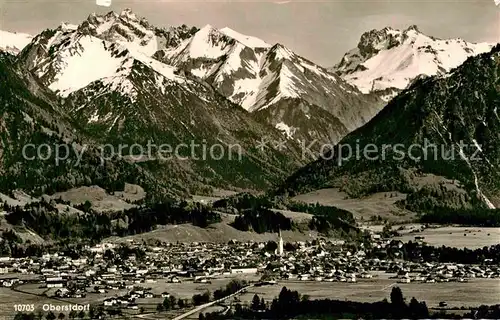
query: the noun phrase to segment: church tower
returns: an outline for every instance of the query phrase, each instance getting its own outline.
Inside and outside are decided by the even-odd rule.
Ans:
[[[281,231],[279,228],[279,235],[278,233],[279,238],[278,247],[278,254],[279,256],[283,256],[283,251],[284,253],[283,247],[284,249],[283,245],[283,241],[281,233]]]

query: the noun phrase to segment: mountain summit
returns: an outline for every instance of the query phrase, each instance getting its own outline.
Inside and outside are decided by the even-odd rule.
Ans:
[[[285,137],[295,142],[308,144],[313,141],[323,144],[336,143],[345,135],[367,122],[383,107],[383,102],[375,96],[364,94],[338,76],[300,56],[281,44],[271,45],[258,38],[242,34],[228,27],[218,29],[210,25],[200,28],[184,26],[165,28],[157,28],[127,8],[120,13],[110,12],[103,15],[92,14],[78,26],[64,24],[53,30],[48,30],[36,37],[20,58],[30,71],[36,73],[42,82],[63,98],[98,81],[105,87],[136,99],[140,89],[131,83],[130,75],[138,68],[150,68],[170,82],[174,82],[183,87],[185,92],[193,90],[188,85],[194,81],[207,84],[219,94],[251,113],[253,117],[274,127],[283,133]],[[92,64],[96,68],[87,68]]]
[[[375,97],[365,95],[336,75],[300,56],[281,44],[271,45],[260,39],[239,33],[229,28],[217,29],[208,24],[183,41],[178,46],[162,49],[155,54],[155,58],[167,64],[172,65],[209,83],[221,94],[250,112],[259,118],[284,132],[288,138],[302,142],[317,140],[324,143],[335,143],[346,134],[364,124],[380,110],[382,103]]]
[[[405,88],[418,77],[427,76],[442,75],[459,66],[469,57],[492,50],[493,44],[483,43],[470,43],[460,39],[439,39],[425,35],[413,24],[405,30],[397,30],[389,27],[379,30],[372,30],[362,35],[357,47],[346,53],[340,62],[331,69],[364,93],[376,92],[387,100]]]
[[[500,70],[500,43],[490,51],[468,59],[445,77],[432,77],[417,80],[406,90],[390,101],[388,105],[367,124],[344,138],[330,154],[298,171],[284,185],[281,192],[295,194],[325,188],[338,188],[355,199],[380,192],[391,192],[398,191],[407,195],[402,205],[413,211],[426,212],[452,212],[458,210],[500,208],[500,145],[498,139],[500,132],[500,117],[498,109],[500,105],[500,93],[498,89]],[[360,152],[349,155],[347,145]]]
[[[118,14],[113,12],[103,15],[92,14],[78,26],[64,24],[53,30],[47,30],[38,35],[17,57],[17,63],[25,72],[34,76],[39,84],[49,89],[56,96],[64,113],[69,116],[75,127],[100,144],[118,146],[139,144],[145,148],[151,140],[156,146],[167,145],[175,151],[174,158],[162,159],[155,154],[144,154],[133,155],[142,166],[146,166],[156,177],[191,190],[206,190],[207,186],[251,188],[257,189],[267,187],[279,177],[283,177],[300,164],[298,145],[291,143],[282,148],[270,148],[264,153],[256,149],[261,138],[266,136],[270,142],[278,142],[284,138],[280,131],[267,125],[227,99],[204,80],[175,66],[156,59],[158,51],[176,48],[187,39],[195,38],[188,52],[201,53],[195,45],[206,42],[215,45],[228,37],[207,26],[201,30],[185,26],[161,29],[150,25],[146,20],[137,16],[129,9]],[[210,159],[213,145],[219,145],[217,158],[222,152],[222,160]],[[189,152],[192,145],[198,145],[196,151]],[[128,147],[125,151],[129,156],[132,151]]]

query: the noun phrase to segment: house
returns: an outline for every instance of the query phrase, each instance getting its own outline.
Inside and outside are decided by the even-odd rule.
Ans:
[[[231,269],[231,274],[257,274],[258,270],[257,268],[233,268],[235,269]]]
[[[66,281],[61,277],[49,277],[51,278],[46,278],[45,282],[47,288],[61,288],[65,286],[66,285]]]
[[[403,277],[397,282],[402,283],[410,283],[411,281],[410,277],[406,275],[406,276]]]
[[[306,281],[309,280],[309,275],[305,274],[303,274],[299,276],[298,280],[302,281]]]
[[[13,279],[6,279],[1,282],[4,287],[11,287],[15,284],[19,282],[19,279],[15,278],[11,278]]]
[[[64,298],[69,296],[70,291],[69,290],[65,288],[60,288],[62,289],[58,289],[55,293],[55,296],[60,298]]]
[[[130,303],[128,306],[129,309],[138,310],[139,308],[137,304],[135,303]]]
[[[117,304],[117,300],[113,298],[109,298],[109,299],[104,300],[104,306],[113,306]]]

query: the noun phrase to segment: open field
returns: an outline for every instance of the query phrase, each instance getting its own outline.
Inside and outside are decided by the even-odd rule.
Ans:
[[[60,199],[71,202],[71,204],[76,205],[84,203],[88,200],[92,205],[92,209],[99,212],[110,211],[121,211],[136,207],[126,202],[126,200],[136,201],[145,197],[145,192],[140,187],[132,185],[126,185],[125,191],[117,193],[116,195],[110,195],[103,189],[97,186],[73,188],[67,191],[54,194],[51,199]]]
[[[414,240],[416,236],[424,237],[424,241],[430,245],[437,246],[445,245],[445,246],[461,248],[466,247],[472,249],[480,248],[493,245],[500,244],[500,228],[463,227],[440,227],[438,228],[428,228],[421,232],[410,232],[410,230],[404,230],[399,232],[403,235],[401,237],[395,238],[404,241]]]
[[[310,221],[313,217],[313,215],[311,214],[306,213],[302,212],[297,212],[286,210],[281,210],[275,209],[272,211],[278,212],[282,214],[286,217],[297,223],[306,223]]]
[[[59,301],[58,300],[46,297],[40,297],[35,294],[31,294],[19,292],[6,288],[2,287],[0,290],[0,319],[11,319],[16,314],[15,309],[15,305],[20,304],[33,304],[36,310],[40,310],[44,304],[59,305],[65,305],[69,303],[65,302]]]
[[[255,294],[269,302],[278,295],[281,289],[285,286],[289,289],[296,290],[303,295],[308,295],[313,299],[328,299],[348,300],[364,302],[371,302],[380,301],[386,298],[390,301],[390,294],[393,285],[401,288],[408,302],[412,297],[426,302],[429,308],[436,308],[441,301],[446,301],[449,307],[460,307],[464,306],[473,307],[485,304],[500,304],[500,279],[478,279],[465,283],[411,283],[407,284],[397,283],[392,279],[363,279],[356,283],[301,281],[279,281],[277,285],[272,286],[254,287],[249,288],[248,292],[240,296],[241,301],[250,303]]]
[[[18,303],[29,304],[34,304],[36,308],[41,308],[43,304],[49,304],[62,305],[70,303],[83,305],[90,304],[100,305],[106,298],[117,296],[125,295],[129,290],[110,291],[104,294],[88,293],[85,298],[63,298],[64,302],[54,298],[48,298],[53,295],[57,289],[53,288],[52,289],[40,288],[40,284],[24,284],[17,287],[16,291],[9,288],[0,288],[0,316],[11,316],[14,312],[14,305]],[[155,283],[148,283],[137,285],[146,288],[150,288],[153,293],[159,295],[165,292],[172,294],[177,298],[191,300],[194,294],[201,294],[209,290],[212,294],[216,289],[224,288],[231,280],[235,279],[251,281],[256,281],[261,277],[257,275],[240,275],[234,276],[229,276],[212,279],[210,283],[205,284],[189,282],[175,283],[169,283],[162,279]],[[164,298],[141,299],[137,300],[139,307],[143,307],[146,312],[155,312],[157,304],[163,302]],[[173,315],[177,315],[181,312],[178,310],[172,312]],[[138,313],[127,309],[127,313]],[[46,296],[41,295],[46,294]]]
[[[220,277],[216,279],[210,279],[211,283],[195,283],[191,282],[173,283],[168,283],[163,280],[161,280],[156,283],[141,284],[141,286],[151,288],[153,293],[158,294],[165,292],[171,293],[177,298],[186,299],[190,300],[194,294],[201,294],[209,290],[212,294],[216,289],[224,288],[230,281],[234,279],[252,281],[257,281],[261,277],[257,275],[240,275],[234,276]]]
[[[446,283],[397,283],[392,279],[388,279],[390,274],[381,273],[376,279],[361,279],[356,283],[301,281],[279,281],[277,285],[247,288],[247,292],[231,299],[231,301],[240,301],[244,304],[249,304],[256,293],[269,302],[278,295],[284,285],[289,289],[296,290],[302,295],[309,295],[311,299],[333,299],[366,302],[373,302],[388,299],[393,286],[399,286],[407,300],[413,297],[426,302],[429,308],[437,308],[440,301],[446,301],[450,308],[475,307],[485,304],[498,304],[500,295],[500,279],[475,279],[465,283],[450,282]],[[12,316],[14,312],[14,305],[19,303],[28,304],[34,304],[36,308],[41,308],[43,304],[49,304],[61,305],[69,303],[88,304],[98,304],[107,297],[117,296],[125,293],[125,291],[110,292],[106,294],[97,294],[89,293],[85,299],[63,299],[68,302],[38,295],[45,293],[51,294],[54,289],[50,291],[41,288],[33,284],[27,284],[19,287],[23,292],[18,292],[8,288],[0,288],[0,316]],[[168,292],[179,298],[190,300],[193,295],[208,290],[213,293],[217,289],[224,287],[235,277],[228,276],[214,279],[209,284],[202,284],[190,282],[176,283],[168,283],[163,280],[154,283],[142,284],[141,286],[151,288],[153,293],[158,294]],[[163,302],[162,297],[152,299],[140,299],[136,302],[148,313],[154,313],[158,303]],[[249,281],[255,281],[260,277],[256,275],[238,275],[237,278]],[[153,318],[157,316],[161,318],[168,314],[153,314],[147,317]],[[171,316],[179,315],[182,311],[177,310],[170,312]],[[137,311],[126,310],[126,314],[137,314]],[[197,314],[189,318],[197,319]]]
[[[415,216],[415,214],[397,207],[394,202],[405,199],[407,195],[397,192],[387,192],[377,193],[361,199],[355,199],[349,198],[347,194],[335,188],[323,189],[300,195],[293,198],[295,200],[307,203],[317,203],[328,206],[334,206],[351,212],[357,220],[369,220],[373,216],[380,216],[394,222],[412,220]]]
[[[136,240],[147,240],[152,239],[170,243],[183,242],[187,243],[198,242],[226,243],[231,240],[246,241],[264,242],[272,240],[277,241],[277,233],[266,233],[260,234],[253,232],[246,232],[235,229],[230,225],[234,220],[236,216],[222,213],[221,212],[222,222],[213,224],[206,228],[202,228],[188,224],[159,226],[158,229],[150,232],[121,238],[113,237],[105,240],[107,241],[118,242],[126,242],[131,239]],[[314,231],[301,232],[299,231],[282,231],[282,235],[285,242],[304,241],[315,239],[319,237],[318,233]]]

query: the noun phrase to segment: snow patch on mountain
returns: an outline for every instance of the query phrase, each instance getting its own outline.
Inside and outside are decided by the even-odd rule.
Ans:
[[[220,29],[220,33],[221,32],[229,37],[234,39],[246,46],[252,48],[267,48],[271,47],[271,45],[260,39],[255,37],[244,35],[236,31],[235,31],[228,27],[227,27]]]
[[[240,57],[241,52],[243,51],[245,47],[241,44],[237,43],[233,48],[228,55],[228,57],[220,69],[220,74],[230,74],[236,71],[241,67],[243,62],[241,58]]]
[[[227,53],[231,48],[225,40],[223,34],[214,28],[210,25],[206,25],[197,32],[191,40],[188,47],[189,49],[189,58],[217,58]]]
[[[278,44],[276,47],[275,54],[276,54],[275,58],[279,60],[293,59],[294,53],[290,50],[287,48],[283,46]]]
[[[5,31],[0,30],[0,51],[4,51],[16,55],[21,51],[33,40],[33,36],[23,33],[17,33]]]
[[[373,109],[379,102],[375,98],[367,110],[361,111],[352,105],[364,105],[366,101],[362,94],[335,74],[299,56],[288,48],[280,44],[270,45],[259,39],[241,34],[229,28],[218,29],[207,25],[177,45],[163,49],[158,55],[163,62],[177,67],[208,82],[227,98],[250,112],[256,112],[264,110],[288,99],[302,101],[308,104],[318,106],[328,112],[332,112],[346,123],[345,128],[357,128],[378,111]],[[282,119],[275,119],[270,123],[278,123]],[[344,108],[341,104],[348,104],[351,108]],[[359,113],[364,114],[358,118]]]
[[[285,122],[281,122],[276,124],[275,128],[285,133],[285,134],[288,139],[292,139],[294,134],[296,130],[296,128],[291,127],[284,123]]]
[[[108,41],[116,38],[106,36],[105,39],[89,34],[88,30],[93,28],[85,23],[76,28],[58,28],[50,38],[37,38],[37,44],[42,46],[46,55],[38,55],[34,61],[31,69],[42,79],[47,83],[49,88],[64,97],[89,85],[99,80],[106,89],[119,92],[132,98],[136,97],[137,90],[128,78],[132,71],[135,62],[148,67],[170,81],[174,81],[178,83],[185,83],[186,79],[176,74],[176,68],[151,58],[152,53],[136,43],[117,40],[113,42]],[[89,20],[102,22],[106,19],[117,19],[118,15],[114,14],[109,14],[104,17],[100,16],[91,16]],[[134,17],[135,15],[121,13],[127,17]]]
[[[123,64],[124,60],[111,55],[103,40],[90,36],[84,36],[79,38],[75,45],[59,52],[58,58],[60,62],[58,66],[59,72],[52,83],[49,85],[49,89],[58,92],[60,96],[66,97],[71,93],[80,89],[101,78],[111,77],[116,73],[118,68]]]
[[[73,31],[78,29],[78,25],[72,24],[65,22],[63,22],[60,26],[60,28],[64,31]]]
[[[148,56],[140,54],[140,52],[136,52],[135,55],[133,52],[132,56],[136,59],[140,61],[151,68],[155,71],[162,75],[167,79],[172,80],[179,83],[185,83],[186,79],[180,76],[175,73],[177,69],[174,67],[160,62]]]

